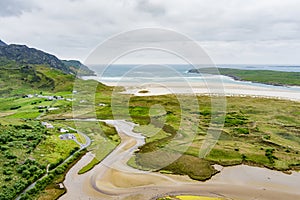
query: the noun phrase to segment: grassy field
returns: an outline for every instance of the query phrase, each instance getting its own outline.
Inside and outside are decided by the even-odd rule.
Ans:
[[[237,80],[256,82],[261,83],[273,85],[289,85],[300,86],[300,72],[283,72],[279,71],[263,70],[244,70],[236,69],[222,68],[218,68],[220,74],[232,77]],[[198,70],[194,69],[189,71],[195,73],[199,72],[204,73],[209,73],[209,70],[204,68],[205,69]]]
[[[1,116],[6,118],[27,119],[34,119],[43,113],[47,113],[48,115],[58,113],[63,113],[71,110],[71,102],[64,100],[49,100],[45,98],[41,98],[35,97],[31,98],[19,97],[2,97],[0,100],[0,104]],[[65,98],[71,97],[71,93],[69,92],[50,93],[44,92],[43,95],[46,96],[62,96]],[[48,107],[53,107],[58,110],[48,110]]]
[[[135,167],[146,170],[152,170],[180,174],[188,174],[192,179],[205,180],[216,172],[210,166],[217,163],[226,166],[230,165],[245,164],[268,167],[267,168],[286,171],[291,169],[300,170],[300,130],[299,123],[300,103],[289,101],[270,99],[243,97],[227,97],[227,111],[224,126],[222,133],[218,141],[210,153],[205,158],[199,158],[199,150],[205,138],[211,118],[210,104],[211,98],[203,96],[198,97],[200,107],[200,111],[189,110],[190,116],[183,115],[181,110],[175,97],[170,95],[155,97],[132,97],[130,103],[130,111],[133,121],[141,125],[134,130],[141,132],[146,136],[146,144],[140,147],[134,158],[130,160],[129,164]],[[149,108],[158,103],[164,106],[165,114],[154,116],[149,116]],[[191,140],[190,135],[192,134],[191,129],[185,128],[188,126],[197,126],[197,133],[193,136],[191,146],[186,141]],[[181,118],[186,118],[180,125]],[[177,148],[181,146],[186,146],[186,148]],[[197,119],[201,119],[196,125]],[[190,97],[186,96],[182,99]]]
[[[34,199],[45,200],[50,200],[57,199],[61,196],[66,192],[66,188],[60,188],[59,184],[63,182],[66,174],[71,167],[77,163],[86,152],[86,150],[81,150],[81,151],[74,153],[74,155],[65,163],[59,166],[55,169],[48,172],[47,176],[43,177],[41,180],[37,181],[35,186],[26,192],[27,193],[22,194],[20,200],[30,200]]]
[[[53,168],[60,163],[72,153],[78,146],[74,141],[61,141],[58,136],[60,134],[54,129],[47,129],[41,125],[39,121],[31,120],[25,122],[19,119],[17,123],[10,122],[10,125],[0,125],[0,139],[1,147],[0,164],[1,168],[0,183],[0,199],[12,199],[27,186],[46,173],[46,167],[49,166],[49,169]]]
[[[26,66],[16,63],[13,61],[8,61],[8,63],[2,63],[0,60],[0,97],[21,96],[27,94],[33,94],[43,92],[51,92],[53,93],[63,91],[63,92],[67,91],[71,92],[73,87],[73,83],[75,78],[74,75],[68,75],[58,70],[49,68],[49,67],[41,65],[26,65]]]
[[[95,166],[101,162],[97,159],[95,158],[93,158],[93,160],[81,169],[79,170],[78,174],[83,174],[89,171]]]
[[[38,179],[46,173],[47,165],[50,170],[61,163],[75,151],[79,149],[79,145],[72,141],[63,141],[59,139],[60,132],[59,131],[60,126],[56,126],[56,122],[48,121],[54,125],[54,129],[48,129],[41,125],[42,120],[37,119],[38,116],[49,115],[53,112],[63,112],[66,110],[71,110],[71,102],[64,100],[58,100],[50,101],[44,98],[32,97],[34,98],[24,98],[24,91],[33,92],[37,92],[37,90],[27,90],[25,85],[19,88],[18,95],[12,94],[9,96],[1,95],[0,102],[0,142],[1,146],[0,163],[0,199],[12,199],[30,184]],[[38,94],[56,96],[63,96],[67,98],[72,95],[70,91],[63,91],[55,93],[51,93],[48,91],[42,91],[38,90]],[[52,111],[47,109],[54,106],[57,110]],[[35,190],[35,195],[39,192]],[[26,93],[29,94],[36,94],[34,93]]]
[[[104,159],[120,142],[120,138],[114,127],[110,126],[103,122],[82,121],[74,123],[75,122],[66,122],[68,121],[64,122],[63,123],[82,131],[90,137],[93,142],[92,143],[88,148],[88,150],[92,152],[95,156],[95,158],[77,173],[82,174],[90,170]]]

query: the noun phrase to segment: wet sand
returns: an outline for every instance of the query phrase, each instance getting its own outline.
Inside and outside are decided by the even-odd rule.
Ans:
[[[223,84],[222,87],[218,85],[207,85],[203,83],[190,83],[189,85],[185,84],[183,85],[180,83],[164,83],[164,85],[152,84],[144,84],[140,86],[136,86],[132,83],[128,83],[124,85],[126,91],[122,92],[125,94],[133,94],[137,96],[150,96],[170,94],[202,94],[206,95],[213,94],[219,94],[227,96],[246,96],[257,97],[274,98],[291,100],[300,101],[300,87],[294,87],[294,90],[288,89],[290,88],[276,87],[268,88],[264,87],[248,85],[238,85],[226,83]],[[118,84],[116,83],[108,82],[110,83],[104,83],[114,86]],[[139,93],[139,91],[144,91],[149,91],[146,93]],[[207,87],[210,86],[210,88]]]
[[[116,121],[110,120],[108,123],[115,126],[121,137],[122,141],[120,145],[104,160],[92,170],[82,175],[77,174],[81,167],[88,163],[92,158],[91,154],[85,155],[67,174],[64,184],[67,189],[67,193],[59,199],[61,200],[78,199],[112,199],[137,200],[152,199],[169,194],[179,195],[180,194],[185,194],[215,197],[226,197],[231,199],[244,200],[262,199],[263,200],[291,200],[300,199],[300,191],[298,185],[300,181],[300,173],[294,172],[290,175],[284,173],[263,168],[253,167],[243,165],[223,168],[219,166],[217,167],[221,172],[208,181],[204,182],[195,181],[190,179],[186,176],[166,175],[158,173],[140,171],[127,166],[126,163],[138,146],[143,144],[143,137],[131,131],[134,124],[123,121]]]

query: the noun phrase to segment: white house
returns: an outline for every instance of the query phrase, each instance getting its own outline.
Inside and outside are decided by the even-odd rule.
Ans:
[[[42,122],[41,124],[44,126],[49,129],[53,129],[55,127],[53,125],[47,122]]]
[[[69,131],[69,130],[62,128],[60,130],[61,133],[68,133]]]
[[[71,134],[62,134],[64,135],[60,135],[59,138],[62,140],[74,140],[76,138],[75,135]]]

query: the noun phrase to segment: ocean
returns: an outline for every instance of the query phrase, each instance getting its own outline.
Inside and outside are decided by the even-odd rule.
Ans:
[[[135,65],[127,65],[114,64],[107,67],[95,66],[90,66],[92,70],[96,72],[98,76],[96,77],[85,77],[85,79],[95,79],[106,84],[111,85],[116,85],[117,82],[119,86],[120,85],[126,85],[129,83],[143,84],[146,83],[174,83],[187,82],[195,84],[216,83],[220,83],[220,81],[225,84],[235,85],[237,88],[241,86],[253,86],[268,90],[276,89],[280,89],[289,92],[299,92],[300,96],[300,87],[294,87],[276,86],[257,83],[248,82],[244,81],[236,81],[229,77],[218,75],[198,74],[188,73],[188,70],[195,68],[190,65]],[[251,70],[271,70],[275,71],[296,72],[300,72],[300,66],[264,65],[227,65],[217,65],[217,67],[222,68],[242,69]]]

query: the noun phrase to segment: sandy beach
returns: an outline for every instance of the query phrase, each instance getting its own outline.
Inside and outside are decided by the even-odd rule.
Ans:
[[[257,86],[247,85],[238,85],[225,83],[221,86],[217,85],[207,85],[203,83],[190,83],[189,85],[185,84],[177,83],[151,84],[144,84],[140,86],[136,86],[136,84],[132,83],[125,83],[124,87],[127,90],[122,93],[127,94],[133,94],[137,96],[150,96],[170,94],[199,94],[206,95],[215,94],[219,94],[227,96],[244,96],[259,97],[272,98],[292,100],[296,101],[300,101],[300,87],[294,87],[294,89],[289,88],[275,87],[269,88]],[[115,86],[119,84],[115,82],[108,82],[104,84]],[[140,93],[140,91],[149,91],[146,93]]]
[[[92,170],[82,175],[76,173],[87,163],[94,157],[89,153],[82,158],[68,173],[64,182],[67,192],[60,200],[75,199],[128,199],[137,200],[152,199],[169,194],[188,194],[215,197],[225,197],[230,199],[245,200],[259,199],[266,200],[270,199],[275,200],[294,200],[300,198],[300,193],[298,184],[300,180],[300,173],[294,172],[290,175],[284,173],[263,168],[253,167],[243,165],[224,168],[220,166],[215,167],[221,172],[208,181],[204,182],[195,181],[190,179],[186,176],[168,175],[157,173],[140,171],[127,166],[126,163],[131,156],[134,150],[140,145],[142,145],[143,138],[138,134],[132,132],[133,124],[129,122],[109,120],[107,123],[115,126],[122,139],[121,143],[114,151]]]

